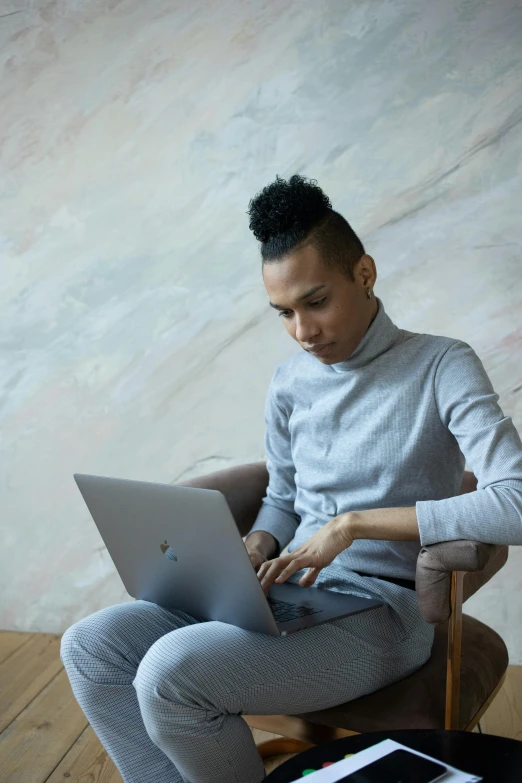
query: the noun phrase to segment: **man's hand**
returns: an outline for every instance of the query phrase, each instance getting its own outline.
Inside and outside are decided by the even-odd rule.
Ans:
[[[271,555],[267,553],[257,573],[265,595],[272,584],[285,582],[292,574],[301,569],[308,568],[307,572],[297,583],[306,588],[314,583],[320,571],[331,563],[337,555],[350,546],[357,539],[401,541],[420,541],[420,535],[416,513],[416,507],[412,506],[344,512],[325,524],[305,543],[292,552],[270,560]],[[269,534],[259,533],[264,536]]]
[[[265,556],[255,550],[247,550],[250,558],[256,572],[258,572],[260,567],[267,559]]]
[[[248,535],[245,541],[245,546],[256,572],[258,572],[261,565],[277,553],[279,546],[275,538],[267,532],[263,531],[255,531]]]
[[[354,538],[350,530],[350,512],[334,518],[324,525],[305,543],[292,552],[262,563],[257,573],[266,596],[271,584],[285,582],[292,574],[303,568],[308,568],[307,573],[300,579],[298,584],[304,587],[311,586],[315,581],[320,571],[331,563],[335,558],[339,554],[353,543]]]

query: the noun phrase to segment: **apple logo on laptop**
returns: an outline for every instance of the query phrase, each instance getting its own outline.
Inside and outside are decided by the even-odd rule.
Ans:
[[[160,545],[160,547],[166,558],[167,558],[172,561],[177,561],[177,558],[174,553],[172,549],[169,545],[166,539],[164,542],[165,543]]]

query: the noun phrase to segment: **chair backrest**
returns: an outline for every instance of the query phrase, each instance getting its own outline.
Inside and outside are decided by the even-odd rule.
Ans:
[[[196,477],[179,483],[183,486],[208,489],[216,489],[223,492],[242,537],[246,536],[250,530],[258,514],[268,485],[269,475],[264,462],[258,462],[238,465],[205,475]]]

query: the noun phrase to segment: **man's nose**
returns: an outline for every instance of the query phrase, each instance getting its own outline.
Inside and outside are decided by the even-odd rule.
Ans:
[[[309,344],[313,344],[318,341],[317,338],[320,332],[319,328],[312,318],[300,317],[296,315],[295,323],[296,329],[295,337],[300,343]]]

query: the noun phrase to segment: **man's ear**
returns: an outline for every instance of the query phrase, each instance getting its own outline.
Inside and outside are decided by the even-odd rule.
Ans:
[[[364,288],[369,287],[373,288],[377,278],[377,272],[375,262],[371,255],[364,253],[354,267],[354,275],[356,279]]]

